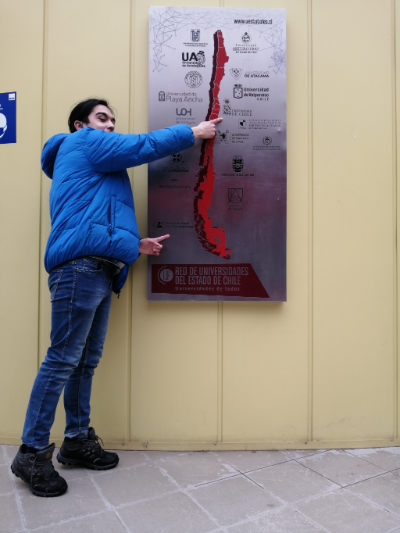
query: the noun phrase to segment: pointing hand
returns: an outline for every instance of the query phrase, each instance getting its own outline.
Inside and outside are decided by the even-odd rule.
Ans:
[[[207,139],[214,138],[216,134],[216,124],[220,123],[223,119],[222,117],[207,121],[202,122],[197,126],[192,128],[194,135],[195,139],[199,138],[202,139]]]
[[[169,234],[154,238],[145,238],[140,240],[139,253],[149,255],[156,255],[156,256],[160,255],[161,250],[163,246],[160,242],[170,237],[170,235]]]

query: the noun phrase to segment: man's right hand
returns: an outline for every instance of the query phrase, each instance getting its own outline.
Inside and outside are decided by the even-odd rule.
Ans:
[[[220,123],[224,118],[218,118],[208,121],[201,122],[198,126],[192,128],[195,139],[207,139],[214,138],[216,134],[216,124]]]

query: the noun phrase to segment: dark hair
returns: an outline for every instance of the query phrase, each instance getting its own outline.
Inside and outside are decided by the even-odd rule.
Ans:
[[[107,101],[103,99],[98,99],[92,98],[81,102],[76,105],[71,112],[68,121],[69,129],[71,133],[77,131],[74,125],[75,121],[80,121],[84,123],[88,123],[89,119],[88,118],[94,107],[98,105],[103,105],[107,107],[114,114],[114,110],[110,106]]]

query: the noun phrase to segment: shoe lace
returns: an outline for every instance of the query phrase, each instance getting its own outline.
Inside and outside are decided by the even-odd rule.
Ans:
[[[33,461],[31,473],[31,484],[34,473],[41,475],[42,475],[47,479],[54,478],[52,477],[57,477],[59,475],[55,470],[52,462],[51,459],[43,462],[37,462],[35,457]]]
[[[102,446],[100,445],[100,441],[104,447],[104,443],[100,436],[95,435],[95,439],[83,439],[83,442],[87,450],[100,456],[100,458],[103,454],[103,451]]]

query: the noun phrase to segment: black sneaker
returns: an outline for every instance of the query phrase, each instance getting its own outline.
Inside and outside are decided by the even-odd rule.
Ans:
[[[21,479],[26,483],[33,494],[43,497],[55,497],[64,494],[67,490],[68,486],[65,480],[55,470],[52,461],[52,456],[56,445],[52,444],[47,448],[33,453],[27,451],[27,447],[24,443],[20,447],[18,452],[11,465],[11,469],[15,476]]]
[[[106,470],[116,467],[119,461],[119,456],[115,453],[103,450],[99,442],[100,438],[95,433],[94,428],[89,428],[87,438],[72,438],[74,439],[65,438],[60,450],[57,456],[57,460],[61,463],[68,466],[79,465],[95,470]]]

